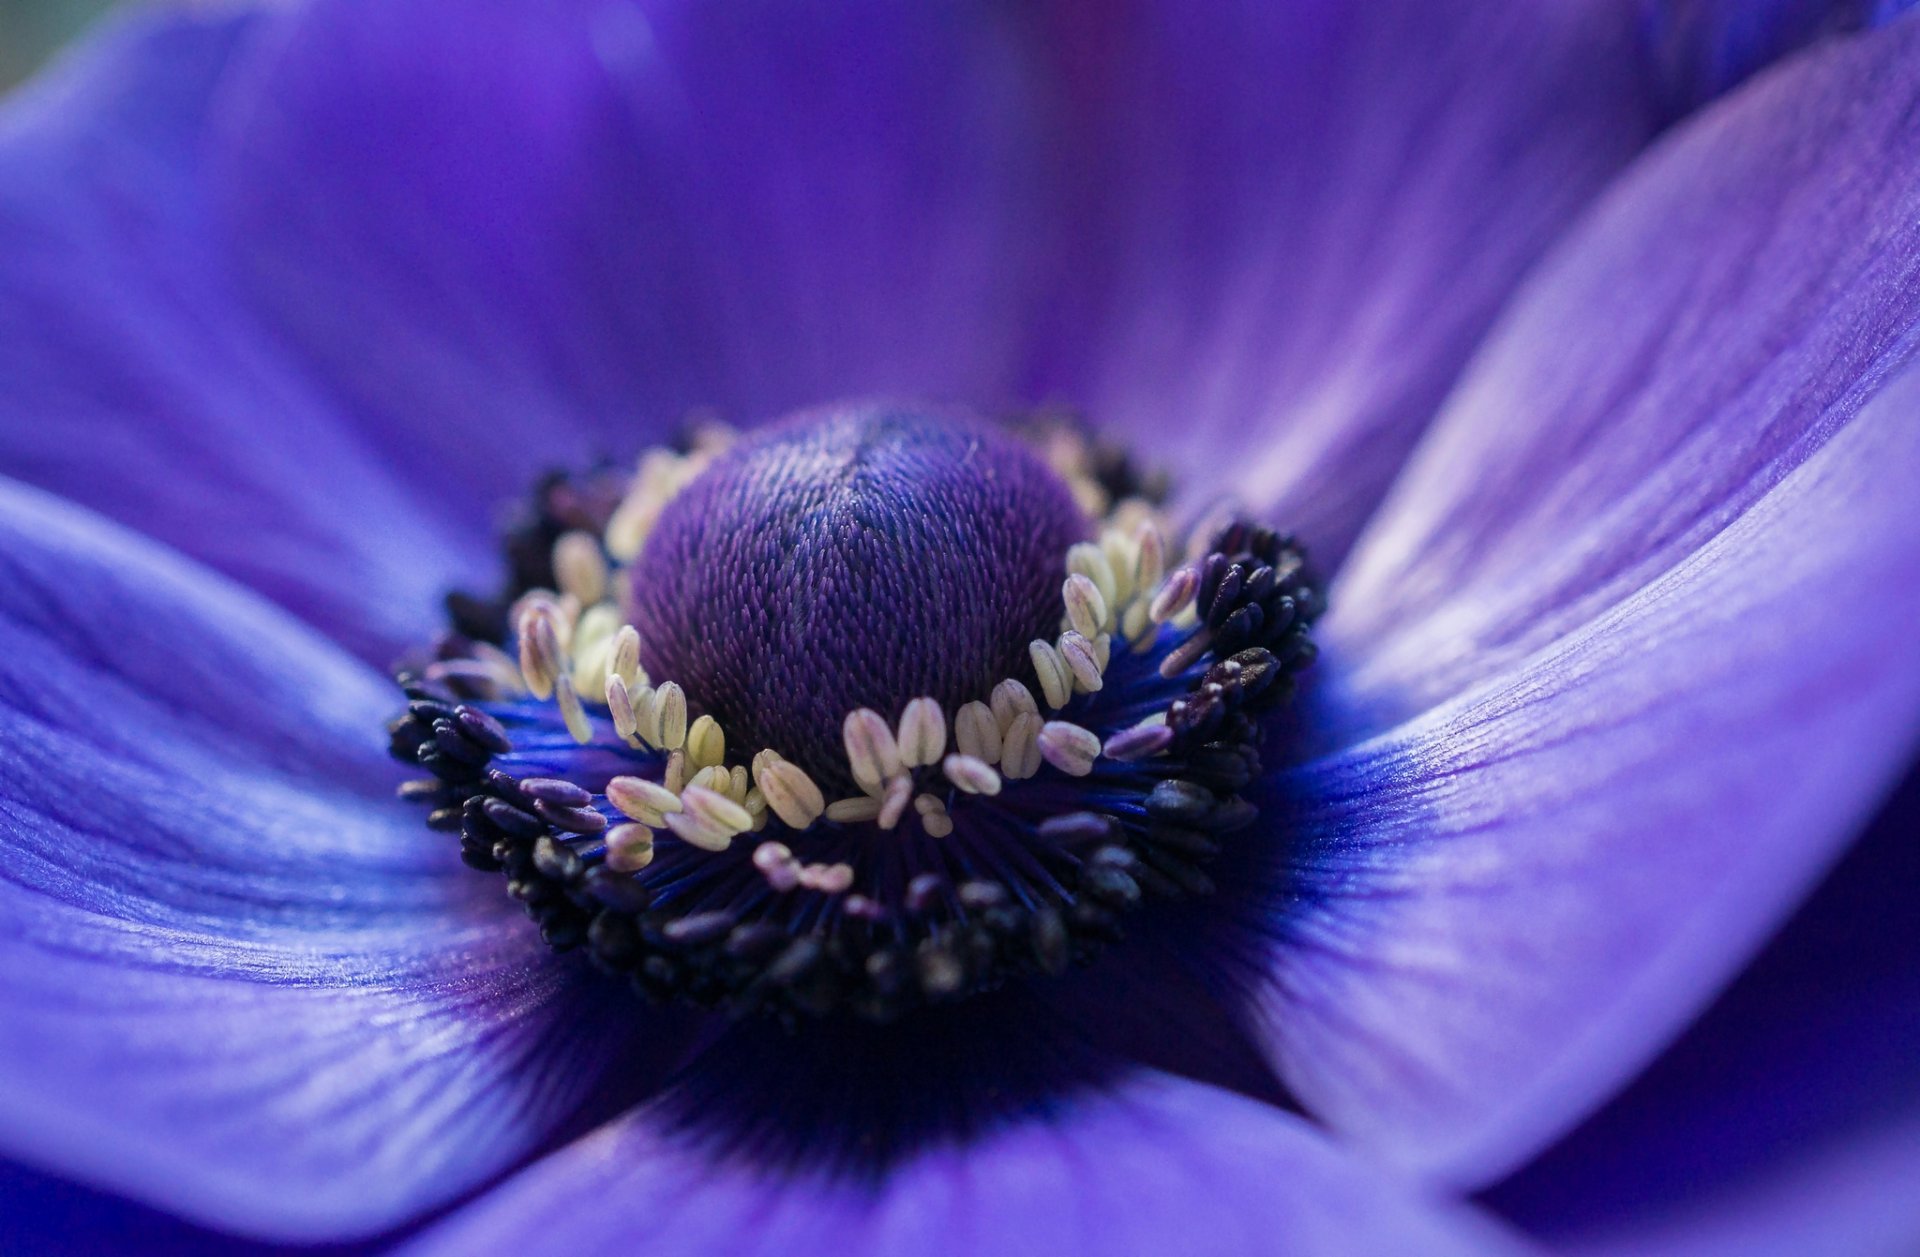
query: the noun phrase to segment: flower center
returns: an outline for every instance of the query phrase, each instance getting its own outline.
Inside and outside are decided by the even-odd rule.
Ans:
[[[1239,793],[1257,773],[1261,718],[1314,655],[1307,632],[1321,605],[1299,549],[1286,537],[1243,521],[1197,531],[1179,551],[1145,481],[1057,421],[1009,429],[926,409],[865,405],[810,411],[740,442],[709,428],[678,451],[651,451],[635,471],[549,477],[506,542],[512,577],[503,598],[450,597],[455,629],[401,671],[410,706],[390,727],[394,755],[433,774],[402,789],[432,807],[429,825],[460,832],[463,859],[499,871],[556,948],[579,946],[648,996],[787,1015],[847,1010],[878,1019],[1082,962],[1120,934],[1122,917],[1148,898],[1208,894],[1210,857],[1255,815]]]
[[[1020,669],[1032,639],[1058,635],[1062,555],[1092,527],[1061,480],[1022,441],[968,419],[886,406],[859,406],[804,414],[734,446],[666,506],[631,572],[631,609],[648,673],[675,680],[742,745],[776,749],[823,785],[844,791],[853,785],[841,747],[843,720],[858,707],[896,713],[912,697],[930,696],[950,713]]]

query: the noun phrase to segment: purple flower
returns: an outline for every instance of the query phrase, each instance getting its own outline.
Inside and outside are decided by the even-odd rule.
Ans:
[[[313,1],[158,11],[115,26],[0,112],[0,1247],[30,1252],[342,1241],[417,1252],[1516,1252],[1909,1252],[1917,1239],[1915,778],[1897,789],[1919,731],[1920,385],[1920,26],[1888,4],[1403,3],[1104,8]],[[1049,569],[1092,499],[1124,523],[1195,527],[1194,574],[1166,625],[1100,567],[1146,571],[1147,532]],[[706,410],[749,429],[725,454],[692,444],[623,554],[595,459],[665,446]],[[1010,668],[1027,678],[1026,775],[955,704]],[[1049,470],[1047,422],[1012,432],[954,416],[1059,407],[1092,426]],[[932,742],[902,705],[926,693],[952,769],[836,719],[871,705],[887,739]],[[599,596],[645,626],[647,683],[587,621]],[[495,588],[497,513],[535,491],[535,513],[508,532],[514,603],[443,594]],[[748,782],[796,837],[763,866],[747,823]],[[834,880],[884,849],[900,876],[857,909]],[[911,890],[944,823],[973,872]],[[1220,498],[1305,544],[1259,529],[1196,526]],[[427,765],[431,833],[388,751]],[[404,700],[384,670],[408,652],[414,710],[382,732]],[[1162,466],[1175,496],[1134,518]],[[844,794],[862,819],[807,825]]]

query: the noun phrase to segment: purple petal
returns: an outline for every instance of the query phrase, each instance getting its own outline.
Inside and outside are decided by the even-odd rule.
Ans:
[[[1565,1141],[1491,1194],[1492,1203],[1564,1252],[1908,1255],[1920,1247],[1920,1198],[1912,1190],[1920,1164],[1920,944],[1920,843],[1920,774],[1912,774],[1873,827],[1784,930],[1694,1027],[1643,1076]]]
[[[1075,249],[1064,256],[1065,293],[1038,366],[1038,383],[1178,465],[1188,485],[1239,495],[1301,534],[1327,562],[1343,553],[1522,271],[1649,137],[1656,126],[1632,4],[1388,3],[1141,6],[1130,22],[1088,5],[1088,31],[1070,30],[1068,70],[1082,129],[1068,151],[1083,150]]]
[[[1920,96],[1920,20],[1906,18],[1877,33],[1831,44],[1758,81],[1692,122],[1631,175],[1539,271],[1466,377],[1343,572],[1321,638],[1354,664],[1341,681],[1346,705],[1373,709],[1375,730],[1498,675],[1680,565],[1840,431],[1920,339],[1920,293],[1912,262],[1920,246],[1920,132],[1909,123]]]
[[[1370,705],[1377,736],[1303,773],[1293,788],[1323,801],[1300,819],[1325,847],[1296,873],[1310,905],[1279,926],[1290,940],[1269,1012],[1281,1070],[1313,1109],[1402,1161],[1481,1182],[1553,1137],[1646,1059],[1741,962],[1852,831],[1912,743],[1920,682],[1902,623],[1920,596],[1915,376],[1885,385],[1915,345],[1920,153],[1910,118],[1920,95],[1920,25],[1907,18],[1873,35],[1832,45],[1756,82],[1693,122],[1608,199],[1515,307],[1358,550],[1324,626],[1335,685],[1328,706]]]
[[[1659,0],[1646,5],[1646,35],[1655,69],[1673,111],[1682,113],[1734,88],[1773,61],[1822,38],[1887,21],[1911,6],[1914,0]]]
[[[0,480],[0,985],[0,1154],[226,1228],[311,1240],[385,1229],[465,1190],[539,1148],[589,1100],[615,1058],[635,1078],[671,1051],[647,1045],[626,993],[567,977],[488,884],[467,874],[391,794],[392,770],[380,766],[380,717],[392,703],[383,681],[263,602],[79,510]]]
[[[240,307],[199,185],[208,114],[235,58],[265,19],[226,8],[124,20],[7,104],[0,116],[0,472],[52,490],[157,537],[264,593],[368,656],[385,661],[398,643],[416,636],[446,584],[481,569],[480,535],[455,534],[345,426],[342,410]]]
[[[1910,422],[1920,391],[1920,372],[1910,373],[1680,566],[1482,687],[1282,780],[1298,805],[1281,823],[1295,851],[1289,906],[1273,922],[1276,973],[1262,1009],[1279,1071],[1311,1110],[1394,1161],[1466,1182],[1486,1181],[1552,1139],[1641,1065],[1747,957],[1862,821],[1920,734],[1920,662],[1909,627],[1920,614],[1920,429]]]
[[[587,433],[623,449],[701,405],[750,422],[811,401],[880,391],[996,400],[1007,388],[1036,258],[1019,231],[1037,213],[1042,185],[1024,132],[1031,109],[1003,23],[986,11],[946,5],[726,6],[586,0],[527,0],[478,6],[414,0],[368,6],[321,0],[253,70],[260,92],[234,120],[223,184],[252,292],[310,362],[374,414],[390,454],[417,475],[459,485],[479,506],[518,488],[532,465],[577,455]]]
[[[698,1254],[1058,1254],[1139,1253],[1439,1254],[1512,1252],[1514,1242],[1483,1219],[1460,1208],[1428,1203],[1350,1158],[1293,1115],[1223,1092],[1150,1074],[1133,1077],[1115,1093],[1083,1096],[984,1136],[977,1144],[930,1149],[878,1182],[772,1172],[736,1159],[719,1159],[639,1112],[556,1155],[426,1234],[407,1252],[420,1255],[549,1248],[588,1257],[646,1249],[688,1257]]]

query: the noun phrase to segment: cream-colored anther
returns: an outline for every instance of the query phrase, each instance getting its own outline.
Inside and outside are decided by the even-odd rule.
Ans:
[[[1073,629],[1061,635],[1055,651],[1069,674],[1069,683],[1074,690],[1085,693],[1098,692],[1103,686],[1102,669],[1094,643]]]
[[[657,745],[663,749],[675,750],[684,746],[688,728],[688,709],[685,693],[677,683],[669,681],[662,684],[655,692],[652,702],[652,715],[651,724],[658,734]]]
[[[1038,748],[1042,757],[1056,768],[1072,776],[1087,776],[1100,752],[1101,744],[1097,735],[1082,727],[1069,722],[1051,721],[1045,724],[1038,736]]]
[[[636,739],[638,730],[638,719],[633,704],[631,695],[624,680],[618,674],[609,674],[606,685],[606,701],[611,719],[619,736],[630,741]]]
[[[1082,573],[1073,573],[1063,583],[1063,600],[1068,621],[1074,630],[1089,639],[1102,631],[1108,617],[1108,604],[1093,581]]]
[[[727,851],[736,833],[715,824],[706,818],[683,812],[666,817],[667,829],[689,845],[711,852]]]
[[[575,742],[584,745],[593,740],[593,729],[570,675],[563,674],[555,680],[555,698],[568,732]]]
[[[1203,628],[1198,630],[1166,656],[1160,663],[1159,672],[1163,678],[1172,679],[1184,671],[1201,657],[1211,644],[1211,631]]]
[[[1084,542],[1073,545],[1068,551],[1066,564],[1068,572],[1087,575],[1097,587],[1106,604],[1110,607],[1117,604],[1117,585],[1111,565],[1104,550],[1096,543]]]
[[[886,719],[870,708],[861,708],[848,713],[843,722],[843,741],[854,781],[865,792],[878,796],[883,792],[887,779],[900,774],[903,768],[894,734]]]
[[[641,644],[638,632],[632,625],[622,625],[614,635],[609,669],[611,673],[620,677],[630,688],[645,684],[647,679],[640,666],[640,652]]]
[[[889,779],[882,797],[882,806],[876,819],[881,829],[890,830],[896,827],[910,804],[913,794],[913,784],[911,778],[903,774]]]
[[[988,705],[976,700],[963,705],[956,714],[954,725],[956,747],[961,754],[977,759],[989,765],[997,763],[1000,757],[1001,728]]]
[[[872,821],[879,816],[883,800],[873,796],[859,796],[835,801],[826,807],[824,814],[828,820],[838,823],[852,823]]]
[[[1038,739],[1043,722],[1036,713],[1021,713],[1012,723],[1003,738],[1000,772],[1008,779],[1020,780],[1032,777],[1040,765],[1041,757],[1038,746]]]
[[[1030,690],[1020,680],[1009,678],[998,683],[990,694],[990,706],[1003,738],[1018,715],[1026,713],[1038,714],[1039,707]]]
[[[622,813],[645,825],[655,829],[664,827],[664,817],[684,809],[677,793],[657,783],[635,776],[617,776],[610,780],[605,791],[608,800]]]
[[[756,756],[754,768],[756,785],[765,797],[767,804],[784,823],[796,830],[806,830],[827,810],[824,795],[808,773],[797,765],[776,757],[766,757]]]
[[[608,568],[599,537],[586,531],[574,530],[562,534],[555,542],[552,553],[552,563],[556,582],[562,592],[577,598],[583,606],[591,606],[601,601],[607,588]]]
[[[1073,678],[1058,649],[1051,643],[1041,640],[1035,640],[1029,644],[1029,654],[1043,697],[1049,708],[1057,710],[1068,702],[1072,694]]]
[[[1134,585],[1135,593],[1144,594],[1157,590],[1164,576],[1167,550],[1164,534],[1155,522],[1148,520],[1138,526],[1134,535],[1136,550]]]
[[[921,819],[922,828],[931,837],[942,838],[952,834],[954,826],[942,800],[935,795],[923,793],[914,798],[914,806]]]
[[[947,739],[946,719],[938,701],[930,697],[919,697],[907,703],[900,720],[897,742],[901,765],[907,769],[936,764],[944,753]]]
[[[520,669],[528,690],[535,698],[544,701],[552,696],[556,680],[564,666],[553,610],[547,602],[534,602],[526,605],[518,619],[517,629]]]
[[[643,823],[622,823],[607,829],[604,840],[607,848],[606,864],[616,872],[630,873],[645,868],[654,858],[655,832]]]
[[[958,788],[968,794],[993,796],[998,794],[1002,787],[1001,774],[990,764],[976,757],[964,754],[946,756],[942,766],[944,775]]]
[[[712,765],[700,768],[694,772],[688,783],[689,788],[697,788],[731,798],[732,794],[732,776],[724,765]]]
[[[710,715],[703,715],[694,721],[686,736],[686,747],[690,762],[701,768],[722,764],[725,758],[726,740],[720,724]]]
[[[682,802],[686,813],[718,829],[734,834],[744,832],[751,827],[752,817],[743,806],[723,793],[698,784],[690,784],[682,793]]]
[[[1167,577],[1150,602],[1149,613],[1156,625],[1166,623],[1176,618],[1191,605],[1198,590],[1199,576],[1198,571],[1189,565],[1177,569]]]

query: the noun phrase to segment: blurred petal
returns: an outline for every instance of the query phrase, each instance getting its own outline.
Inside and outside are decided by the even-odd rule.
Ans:
[[[208,113],[235,58],[266,22],[251,12],[224,6],[148,13],[121,21],[0,108],[0,473],[52,490],[148,533],[266,594],[368,657],[385,662],[397,644],[418,635],[447,584],[482,569],[484,533],[457,533],[347,429],[343,410],[241,310],[200,190]]]
[[[965,1145],[930,1149],[877,1182],[789,1175],[736,1159],[720,1159],[640,1111],[547,1160],[425,1235],[406,1252],[418,1255],[551,1249],[586,1257],[646,1250],[683,1256],[791,1253],[1054,1255],[1134,1253],[1353,1255],[1383,1253],[1478,1254],[1519,1252],[1512,1238],[1463,1208],[1428,1202],[1348,1157],[1298,1117],[1224,1092],[1149,1074],[1132,1077],[1115,1093],[1070,1098]]]
[[[1486,684],[1378,737],[1282,777],[1278,827],[1292,850],[1286,906],[1273,920],[1275,977],[1261,1007],[1279,1071],[1308,1109],[1391,1161],[1464,1183],[1486,1182],[1553,1139],[1642,1065],[1750,954],[1870,812],[1920,734],[1920,659],[1911,648],[1911,626],[1920,615],[1920,425],[1920,371],[1910,372],[1678,567]]]
[[[1920,848],[1920,773],[1913,773],[1856,847],[1754,964],[1648,1072],[1562,1143],[1490,1194],[1493,1205],[1552,1242],[1556,1251],[1589,1253],[1782,1255],[1824,1252],[1902,1257],[1920,1248],[1920,1072]]]
[[[267,1242],[217,1233],[123,1198],[0,1161],[0,1252],[38,1257],[119,1257],[137,1253],[141,1257],[284,1257],[285,1249]],[[359,1257],[362,1248],[328,1245],[324,1257]]]
[[[1062,254],[1059,308],[1037,364],[1037,383],[1179,467],[1188,486],[1237,495],[1300,533],[1327,563],[1342,555],[1522,271],[1652,135],[1656,122],[1633,5],[1604,0],[1548,3],[1380,1],[1363,4],[1136,5],[1121,20],[1105,5],[1086,5],[1062,17],[1071,99],[1080,113],[1078,209],[1071,246]]]
[[[624,451],[701,405],[749,422],[802,403],[875,391],[996,400],[1007,389],[1035,256],[1018,231],[1037,214],[1043,188],[1024,134],[1032,111],[1004,14],[955,4],[723,5],[615,0],[397,0],[379,5],[319,0],[251,70],[257,93],[233,117],[223,185],[251,291],[317,370],[367,407],[390,454],[414,475],[455,485],[479,507],[520,487],[530,463],[577,457],[590,437]]]
[[[380,765],[380,719],[393,702],[383,680],[264,604],[153,545],[36,492],[0,481],[0,986],[0,1154],[223,1227],[309,1240],[383,1230],[468,1189],[540,1147],[579,1112],[616,1058],[630,1079],[646,1075],[636,1005],[620,990],[568,978],[488,883],[467,874],[391,794],[392,769]]]
[[[1833,43],[1758,81],[1693,121],[1631,174],[1541,269],[1476,362],[1343,571],[1321,638],[1343,659],[1342,706],[1367,710],[1374,731],[1508,670],[1686,561],[1843,428],[1920,341],[1920,128],[1920,21],[1909,17],[1873,34]]]
[[[1913,5],[1913,0],[1653,0],[1645,6],[1646,39],[1670,109],[1678,115],[1734,88],[1773,61],[1805,45],[1829,36],[1888,21]]]

